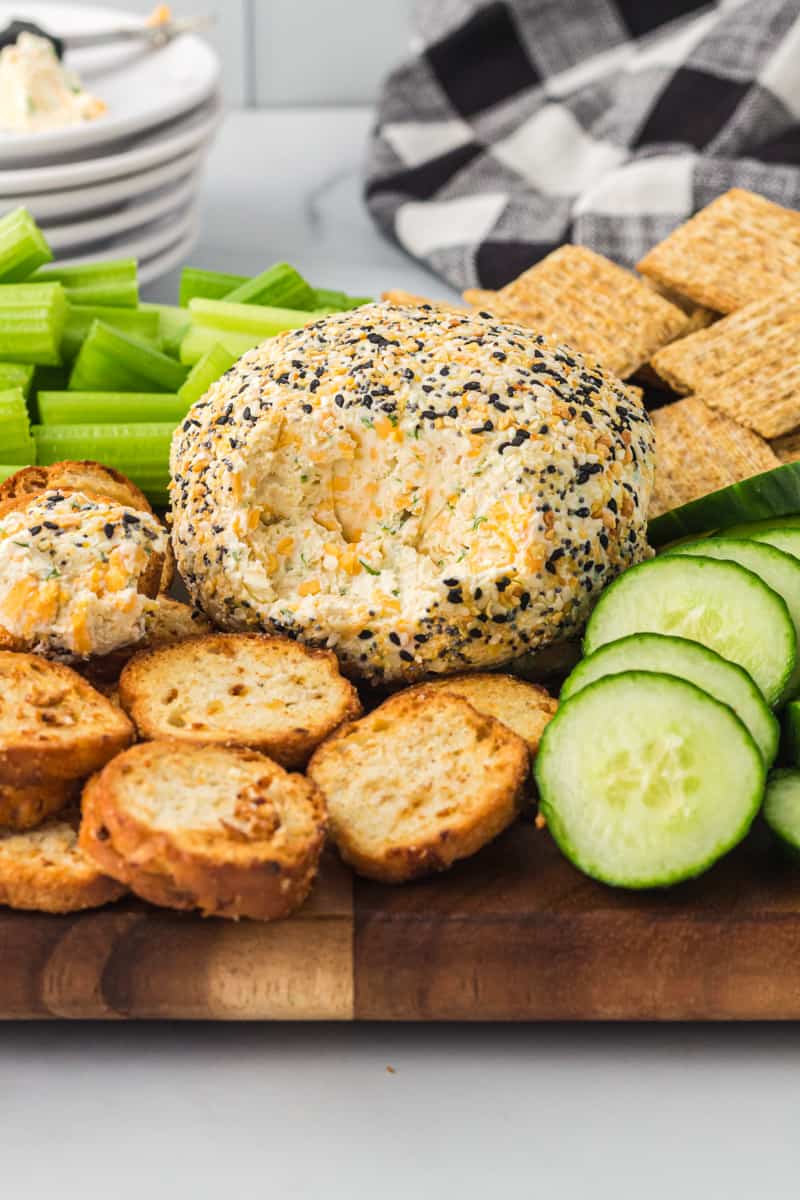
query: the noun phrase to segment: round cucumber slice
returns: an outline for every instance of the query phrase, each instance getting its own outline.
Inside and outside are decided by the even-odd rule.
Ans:
[[[739,523],[756,521],[800,512],[800,463],[792,462],[729,486],[657,517],[648,524],[648,538],[653,546],[661,546],[692,534],[697,535],[710,530],[727,528]]]
[[[786,756],[793,765],[800,766],[800,701],[791,701],[786,707],[783,715],[784,725],[784,748]]]
[[[790,555],[795,558],[800,559],[800,527],[772,527],[758,532],[752,535],[752,540],[770,545]]]
[[[753,540],[726,538],[706,539],[670,549],[670,555],[691,555],[732,561],[757,575],[785,600],[800,644],[800,561],[771,545]],[[783,700],[793,697],[800,688],[800,662],[796,662],[794,669],[784,689]]]
[[[800,854],[800,770],[792,769],[780,769],[772,773],[767,784],[763,813],[766,821],[772,831],[782,843],[796,854]]]
[[[604,883],[627,888],[665,887],[702,873],[745,836],[761,803],[765,780],[764,760],[746,728],[732,710],[690,683],[668,675],[635,671],[608,676],[586,687],[561,706],[544,733],[535,765],[541,810],[559,847],[580,870]]]
[[[770,705],[778,701],[794,669],[798,641],[785,601],[754,573],[732,562],[672,553],[631,568],[616,579],[601,596],[588,623],[584,639],[584,652],[587,656],[608,643],[637,632],[652,632],[683,637],[708,647],[747,670]]]
[[[688,639],[649,633],[632,635],[604,646],[581,661],[565,682],[559,695],[562,703],[589,685],[606,676],[635,670],[673,675],[690,682],[733,710],[746,726],[761,752],[767,767],[771,765],[777,754],[780,732],[779,725],[752,679],[743,668],[723,658],[712,650]]]

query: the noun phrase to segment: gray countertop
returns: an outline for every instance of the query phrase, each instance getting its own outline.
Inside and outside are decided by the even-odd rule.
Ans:
[[[184,1200],[260,1197],[480,1200],[493,1195],[621,1200],[704,1198],[784,1200],[798,1195],[800,1071],[800,1032],[796,1027],[350,1026],[77,1025],[0,1025],[0,1196],[25,1200]],[[201,239],[191,259],[198,265],[248,274],[280,258],[291,261],[319,283],[375,295],[390,285],[445,296],[448,291],[375,233],[361,206],[359,167],[370,114],[353,110],[232,114],[214,150],[204,189]],[[175,299],[177,273],[150,290],[153,298]]]

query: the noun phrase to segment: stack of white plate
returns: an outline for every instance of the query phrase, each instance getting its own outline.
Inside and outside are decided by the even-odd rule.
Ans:
[[[148,283],[176,265],[189,252],[197,234],[196,202],[202,168],[221,115],[219,60],[210,46],[199,37],[184,34],[161,49],[146,49],[133,43],[67,53],[66,66],[77,71],[85,88],[107,102],[108,113],[94,121],[53,131],[17,134],[0,132],[0,214],[24,204],[44,230],[58,262],[77,263],[112,258],[137,257],[141,283]],[[0,4],[0,29],[15,17],[32,21],[54,35],[103,31],[142,22],[142,17],[93,6],[66,4]]]

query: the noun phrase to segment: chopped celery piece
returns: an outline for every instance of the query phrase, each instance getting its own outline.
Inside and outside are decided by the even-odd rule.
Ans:
[[[184,404],[183,416],[193,404],[203,396],[208,390],[236,361],[238,357],[216,343],[195,364],[178,393],[179,398]]]
[[[181,342],[189,328],[191,320],[186,309],[175,306],[158,304],[142,303],[139,307],[139,311],[154,312],[158,313],[160,324],[161,348],[166,354],[179,359]]]
[[[32,452],[31,458],[26,463],[12,464],[4,463],[0,465],[0,483],[4,483],[9,478],[23,468],[23,466],[29,466],[34,464],[34,456]]]
[[[329,312],[348,311],[372,302],[372,298],[366,297],[351,296],[344,292],[329,289],[317,288],[314,292],[314,302],[311,307],[316,311],[323,310]]]
[[[180,284],[179,302],[182,307],[186,307],[193,298],[200,297],[215,299],[220,299],[236,288],[248,282],[248,277],[244,276],[217,272],[190,267],[185,267],[182,273]]]
[[[155,505],[167,504],[170,446],[176,423],[117,424],[97,424],[34,426],[33,431],[39,463],[47,465],[64,460],[94,460],[121,471],[135,482]]]
[[[19,208],[0,218],[0,283],[11,283],[25,280],[42,265],[52,261],[53,254],[43,234],[26,208]]]
[[[6,390],[12,388],[21,388],[26,398],[29,396],[31,387],[33,381],[35,368],[33,364],[9,362],[0,362],[0,390]]]
[[[175,393],[182,386],[187,374],[185,367],[155,348],[125,334],[99,321],[95,320],[76,360],[69,381],[69,391],[144,392],[161,391]]]
[[[78,305],[96,305],[135,308],[138,302],[137,264],[135,259],[121,259],[98,263],[51,267],[38,272],[32,282],[58,281],[62,283],[70,303]]]
[[[35,454],[35,447],[30,434],[28,414],[25,397],[21,388],[11,388],[0,393],[0,458],[3,462],[24,464],[33,461]]]
[[[301,327],[312,319],[313,314],[306,311],[251,304],[241,304],[225,301],[196,298],[190,302],[189,309],[194,324],[245,334],[254,333],[265,339],[283,331]]]
[[[63,425],[125,423],[180,423],[190,406],[176,394],[161,393],[56,391],[40,391],[37,396],[39,420],[42,425]]]
[[[278,263],[264,272],[240,285],[224,297],[227,302],[234,303],[266,305],[289,309],[307,311],[316,307],[315,291],[293,267],[285,263]]]
[[[245,334],[197,325],[192,325],[181,343],[180,352],[180,360],[184,365],[196,365],[210,351],[217,345],[222,348],[236,359],[259,344],[263,339],[261,335],[253,333]]]
[[[67,319],[62,340],[62,355],[65,360],[71,360],[76,357],[95,320],[99,320],[125,333],[161,348],[161,331],[159,313],[137,309],[108,306],[87,306],[69,305]]]
[[[60,346],[67,315],[67,303],[62,285],[55,283],[0,284],[0,361],[53,365],[60,364]]]

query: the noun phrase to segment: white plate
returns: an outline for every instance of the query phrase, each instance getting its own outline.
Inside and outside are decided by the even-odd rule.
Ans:
[[[97,120],[56,130],[33,133],[0,133],[0,165],[50,160],[68,154],[92,155],[99,148],[171,120],[203,103],[219,85],[220,63],[212,48],[200,38],[184,34],[161,49],[151,50],[134,43],[80,50],[66,56],[66,65],[78,72],[85,87],[106,102],[109,112]],[[0,28],[21,15],[55,35],[102,31],[125,25],[142,23],[143,17],[91,5],[30,3],[0,4]]]
[[[21,206],[28,208],[36,220],[46,229],[73,216],[83,216],[113,209],[120,211],[126,206],[164,186],[184,178],[204,161],[208,147],[201,147],[164,165],[139,174],[97,185],[66,190],[62,192],[24,193],[0,198],[0,215]]]
[[[60,165],[0,171],[0,197],[28,193],[50,192],[86,186],[139,173],[161,164],[169,162],[210,140],[220,121],[222,114],[222,106],[219,98],[214,98],[206,104],[163,129],[152,132],[138,139],[134,147],[114,154],[77,163],[64,163]]]
[[[47,241],[59,260],[70,250],[78,252],[83,245],[114,237],[149,224],[179,209],[184,209],[196,198],[201,174],[197,171],[172,186],[162,189],[109,215],[48,226],[46,230]]]
[[[159,254],[139,264],[138,277],[140,286],[144,287],[160,278],[179,265],[184,263],[197,241],[199,230],[199,223],[194,221],[179,241]]]
[[[148,259],[159,254],[184,237],[197,221],[196,204],[162,219],[146,231],[138,230],[119,237],[99,240],[81,248],[78,252],[59,257],[59,265],[75,265],[108,259],[133,258],[140,260]]]

